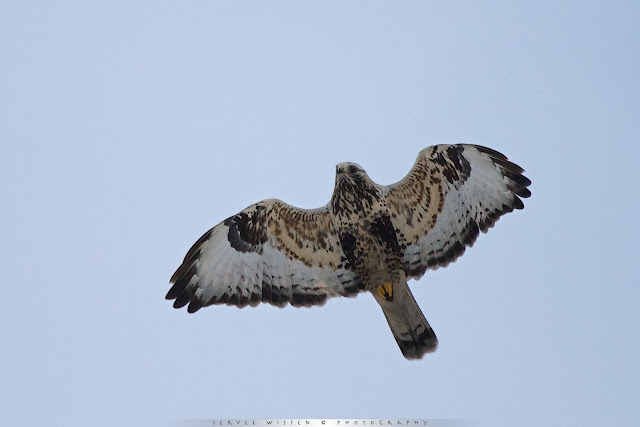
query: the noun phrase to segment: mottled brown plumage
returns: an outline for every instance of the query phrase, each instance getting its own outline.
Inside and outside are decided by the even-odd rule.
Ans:
[[[408,288],[407,278],[420,278],[427,269],[446,265],[454,260],[473,244],[480,231],[486,232],[502,214],[524,207],[519,197],[528,198],[530,181],[520,174],[524,171],[501,154],[485,147],[466,145],[438,145],[422,150],[409,174],[395,185],[382,186],[371,181],[364,170],[355,163],[338,164],[334,194],[327,206],[312,210],[298,209],[275,199],[264,200],[229,218],[207,232],[193,246],[171,279],[173,285],[167,295],[177,309],[186,305],[191,313],[211,304],[227,304],[242,307],[265,302],[281,307],[290,304],[296,306],[321,305],[332,296],[354,296],[362,291],[370,291],[378,302],[405,357],[413,359],[436,349],[437,339]]]

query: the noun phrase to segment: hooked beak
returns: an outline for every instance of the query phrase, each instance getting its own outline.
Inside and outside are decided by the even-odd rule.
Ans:
[[[339,165],[337,166],[336,167],[336,174],[341,174],[345,172],[345,168],[344,165]]]

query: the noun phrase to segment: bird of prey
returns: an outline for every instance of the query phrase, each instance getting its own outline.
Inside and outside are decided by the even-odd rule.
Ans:
[[[524,207],[521,199],[532,195],[527,188],[532,182],[522,175],[523,170],[498,151],[476,145],[432,145],[420,151],[414,166],[402,180],[389,186],[377,185],[357,163],[337,164],[334,192],[328,204],[318,209],[299,209],[276,199],[263,200],[228,218],[205,233],[191,248],[170,281],[173,285],[165,297],[178,309],[188,304],[188,312],[192,313],[207,305],[224,304],[242,307],[268,303],[279,307],[323,305],[329,297],[354,296],[361,292],[370,292],[381,307],[395,339],[406,359],[420,359],[425,353],[435,351],[439,341],[416,302],[407,284],[408,278],[419,279],[427,270],[445,266],[462,255],[467,246],[472,246],[480,232],[486,232],[504,214]]]

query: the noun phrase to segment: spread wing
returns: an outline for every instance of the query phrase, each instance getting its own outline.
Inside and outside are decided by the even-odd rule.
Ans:
[[[532,182],[522,175],[523,169],[511,162],[502,154],[489,148],[472,145],[436,145],[422,150],[409,174],[397,183],[384,188],[388,208],[398,236],[398,241],[404,251],[403,266],[407,277],[420,278],[428,268],[445,266],[463,254],[467,246],[472,246],[480,232],[486,232],[503,214],[525,207],[519,197],[528,198],[531,194],[527,188]]]
[[[174,307],[179,308],[189,304],[188,311],[193,312],[204,306],[215,304],[235,305],[239,307],[252,306],[265,302],[278,306],[284,306],[288,303],[294,306],[322,305],[330,296],[353,296],[361,290],[361,283],[347,270],[344,255],[327,207],[311,210],[298,209],[275,199],[269,199],[255,204],[215,226],[201,237],[188,252],[183,263],[170,279],[173,286],[165,297],[170,300],[175,299]]]

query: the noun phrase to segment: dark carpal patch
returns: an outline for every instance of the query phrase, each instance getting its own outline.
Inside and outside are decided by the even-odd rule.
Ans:
[[[440,152],[436,154],[432,154],[432,161],[436,164],[442,167],[441,173],[450,184],[454,184],[455,188],[459,188],[466,180],[470,176],[471,168],[470,164],[463,155],[464,147],[460,146],[450,146],[444,152]]]
[[[195,293],[196,287],[189,288],[188,286],[192,279],[197,273],[197,266],[201,252],[203,246],[208,242],[213,230],[211,229],[198,239],[198,240],[190,249],[185,257],[183,264],[178,268],[169,281],[174,284],[168,292],[165,298],[168,300],[176,299],[174,306],[178,305],[180,307],[184,306],[189,301],[183,298],[190,298]],[[182,295],[186,295],[178,302],[178,300]],[[196,309],[194,304],[194,309]]]
[[[467,159],[463,156],[464,147],[460,146],[452,146],[447,149],[447,152],[451,160],[454,164],[456,168],[461,174],[465,180],[469,177],[471,172],[471,168],[470,164]]]
[[[240,252],[255,252],[262,255],[262,246],[267,240],[267,231],[264,210],[263,206],[257,205],[254,211],[249,214],[242,212],[227,219],[223,224],[229,227],[228,236],[228,241],[233,248]]]

